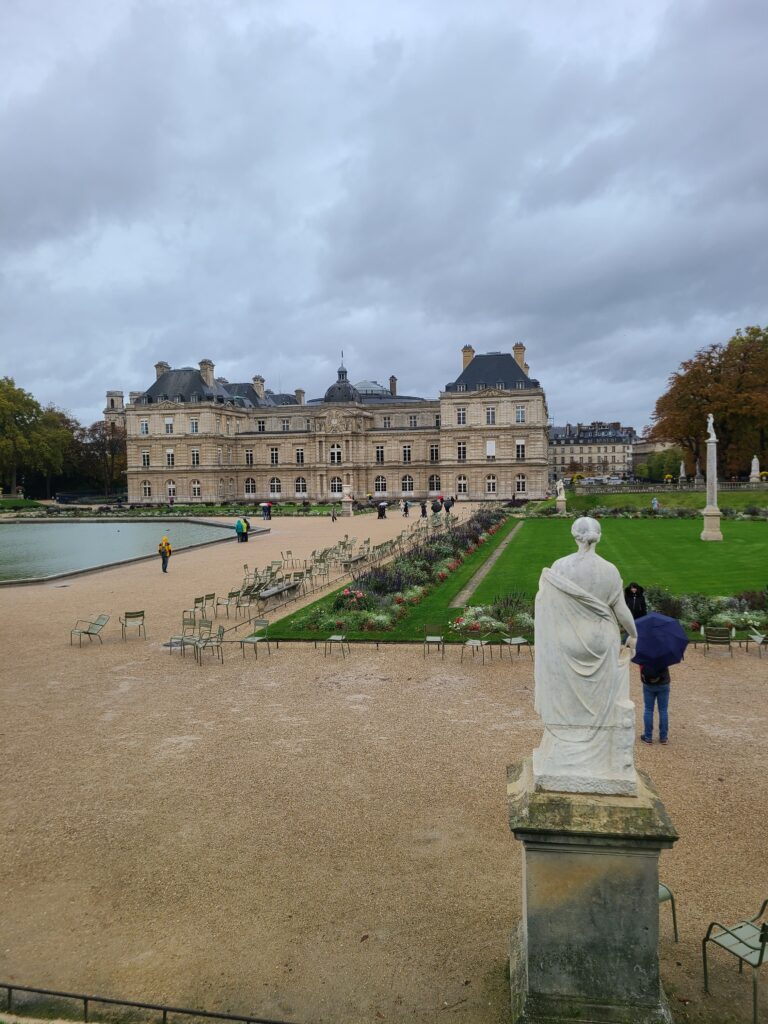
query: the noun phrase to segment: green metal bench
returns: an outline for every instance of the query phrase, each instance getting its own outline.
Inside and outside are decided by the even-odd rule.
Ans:
[[[744,962],[752,967],[753,997],[753,1024],[758,1024],[758,979],[757,972],[766,960],[765,956],[768,945],[768,922],[761,921],[768,907],[768,899],[766,899],[757,914],[752,918],[729,927],[715,921],[710,924],[702,944],[704,979],[705,992],[709,992],[708,981],[707,942],[712,942],[739,960],[739,973],[743,973]]]
[[[110,616],[105,614],[101,614],[94,621],[82,620],[77,620],[75,627],[71,630],[70,639],[70,643],[72,646],[74,634],[79,636],[79,646],[82,646],[82,637],[87,636],[90,642],[95,637],[99,638],[100,643],[103,643],[101,632],[106,624],[109,620]]]
[[[733,656],[731,630],[726,627],[712,627],[704,626],[704,632],[705,656],[709,651],[710,646],[726,646],[731,657]]]

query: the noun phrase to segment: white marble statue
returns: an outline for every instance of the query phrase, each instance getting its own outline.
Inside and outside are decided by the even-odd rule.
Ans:
[[[616,567],[596,554],[595,547],[601,536],[600,523],[588,516],[577,519],[571,528],[579,550],[542,570],[536,601],[535,620],[535,706],[544,723],[544,732],[540,746],[533,754],[534,781],[538,789],[572,792],[634,795],[638,791],[633,759],[634,737],[634,705],[629,699],[629,663],[637,632],[633,617],[625,604],[621,577]],[[619,626],[629,635],[629,646],[621,647]]]
[[[750,476],[750,482],[760,481],[760,466],[758,456],[754,455],[751,463]]]
[[[557,499],[561,500],[565,499],[565,491],[564,484],[562,478],[559,478],[556,483],[556,487]]]
[[[717,441],[714,428],[714,419],[713,414],[709,413],[707,416],[707,422],[708,440]]]

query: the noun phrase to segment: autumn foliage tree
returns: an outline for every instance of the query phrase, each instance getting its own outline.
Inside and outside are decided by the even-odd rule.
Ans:
[[[680,369],[669,377],[669,389],[656,403],[651,438],[673,441],[689,455],[688,472],[692,470],[697,459],[703,467],[706,461],[706,416],[713,413],[718,440],[719,472],[721,476],[744,475],[749,469],[752,456],[757,454],[764,467],[768,461],[768,329],[755,326],[740,330],[724,345],[712,345],[697,352],[693,358],[682,363]]]

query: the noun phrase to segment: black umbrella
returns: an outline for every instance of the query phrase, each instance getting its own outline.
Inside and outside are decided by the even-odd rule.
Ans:
[[[689,641],[685,632],[678,620],[655,612],[652,612],[636,620],[638,635],[635,654],[632,659],[634,663],[655,668],[665,668],[682,661]]]

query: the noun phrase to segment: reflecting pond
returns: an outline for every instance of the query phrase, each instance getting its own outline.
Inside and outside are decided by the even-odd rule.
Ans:
[[[0,524],[0,580],[41,578],[128,560],[143,555],[155,555],[162,536],[167,535],[174,551],[233,537],[233,531],[226,527],[187,522],[156,520],[152,522],[136,522],[82,523],[78,522],[44,523],[13,522]]]

